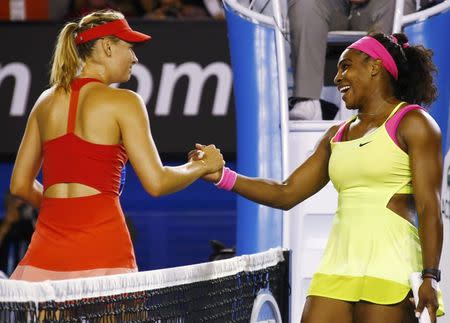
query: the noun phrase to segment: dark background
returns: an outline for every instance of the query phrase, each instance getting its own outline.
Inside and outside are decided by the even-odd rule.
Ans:
[[[156,116],[154,112],[163,64],[170,63],[178,65],[188,62],[197,63],[203,68],[214,62],[223,62],[229,66],[229,54],[225,23],[212,21],[181,22],[153,22],[131,21],[130,24],[135,28],[152,35],[152,41],[136,47],[136,53],[140,63],[150,70],[153,80],[153,91],[147,106],[154,138],[160,153],[170,159],[180,159],[192,146],[194,142],[215,143],[226,155],[234,157],[235,145],[234,102],[230,91],[228,113],[223,116],[214,116],[211,112],[218,79],[213,76],[206,79],[201,96],[199,114],[195,116],[183,116],[183,111],[188,84],[188,77],[181,77],[175,87],[169,116]],[[31,86],[27,101],[27,114],[21,117],[14,117],[9,115],[10,106],[15,82],[13,77],[6,77],[0,85],[0,131],[2,139],[0,143],[0,159],[10,161],[17,150],[26,122],[26,118],[39,95],[48,86],[50,63],[56,37],[62,25],[53,23],[0,23],[0,38],[2,42],[0,53],[0,69],[13,62],[25,63],[31,71]],[[120,86],[136,90],[137,81],[133,76],[129,82]]]

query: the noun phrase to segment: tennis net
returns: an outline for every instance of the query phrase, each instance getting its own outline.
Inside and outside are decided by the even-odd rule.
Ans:
[[[261,253],[201,264],[128,274],[35,283],[9,280],[0,280],[0,322],[166,322],[170,323],[233,322],[259,322],[262,318],[253,312],[255,298],[262,293],[269,293],[277,303],[283,321],[287,321],[288,303],[288,253],[278,248]]]

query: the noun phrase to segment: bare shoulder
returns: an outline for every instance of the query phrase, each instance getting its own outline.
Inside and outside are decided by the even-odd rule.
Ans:
[[[145,109],[145,105],[141,97],[133,91],[125,89],[111,87],[107,85],[99,83],[100,84],[93,84],[92,87],[86,95],[85,99],[88,106],[92,109],[92,108],[103,113],[109,113],[118,117],[128,114],[132,114],[144,111]]]
[[[30,113],[30,116],[40,112],[41,110],[45,109],[45,107],[49,105],[53,102],[56,91],[57,91],[55,87],[51,87],[51,88],[44,90],[38,98],[35,103]]]
[[[326,133],[330,140],[334,137],[341,126],[344,122],[345,121],[341,122],[332,126],[328,129]]]
[[[327,130],[322,136],[316,145],[316,152],[323,152],[327,154],[329,156],[331,153],[331,141],[332,139],[335,135],[340,127],[341,124],[336,124],[327,129]]]
[[[410,139],[417,139],[421,138],[426,139],[434,139],[436,140],[441,138],[441,131],[437,123],[434,119],[429,113],[422,109],[416,109],[408,112],[399,123],[398,130],[399,134],[407,140]]]
[[[327,130],[324,134],[322,138],[322,140],[328,142],[326,143],[330,143],[332,139],[336,134],[343,123],[344,122],[340,122],[340,123],[334,125],[327,129]]]
[[[99,87],[95,89],[95,96],[100,99],[106,104],[113,107],[121,107],[126,106],[131,107],[144,105],[142,98],[135,92],[130,90],[118,88],[111,87],[104,85],[99,85]]]
[[[106,92],[104,97],[107,97],[107,101],[108,107],[119,120],[139,118],[147,118],[147,110],[144,102],[140,95],[133,91],[126,89],[108,87],[104,90]]]

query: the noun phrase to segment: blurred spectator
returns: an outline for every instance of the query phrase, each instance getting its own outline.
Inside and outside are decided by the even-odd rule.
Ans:
[[[186,18],[207,18],[210,16],[209,15],[205,7],[203,0],[181,0],[183,6],[182,15],[179,17]]]
[[[214,19],[223,20],[224,18],[223,8],[220,0],[0,0],[0,20],[28,20],[73,20],[93,11],[107,9],[111,9],[120,11],[127,17],[141,17],[151,19],[184,18],[191,19],[213,17]]]
[[[180,18],[189,19],[213,17],[215,19],[224,20],[224,14],[221,0],[115,0],[116,8],[127,16],[141,16],[145,18],[159,20],[169,18]]]
[[[81,17],[93,11],[108,9],[118,10],[111,0],[71,0],[69,6],[68,11],[64,19],[71,20]]]
[[[49,20],[49,0],[0,0],[0,20],[26,21],[35,20]]]
[[[91,12],[96,10],[109,9],[120,10],[126,17],[139,17],[144,16],[147,12],[152,10],[154,0],[50,0],[50,9],[53,19],[60,19],[63,17],[68,20],[72,20],[81,16],[85,13]]]
[[[197,15],[197,13],[188,11],[188,9],[181,0],[71,0],[68,14],[66,15],[66,19],[72,19],[77,18],[97,10],[111,9],[120,11],[127,17],[141,17],[160,20],[171,17],[177,18],[192,15]]]
[[[419,10],[423,10],[431,7],[440,3],[444,1],[445,0],[418,0],[419,2]]]
[[[5,216],[0,223],[0,270],[9,276],[17,265],[24,255],[34,231],[37,215],[37,210],[32,207],[29,203],[13,195],[8,192],[5,196],[4,202],[5,212]]]
[[[210,16],[214,18],[216,20],[224,20],[225,18],[224,11],[222,3],[222,1],[218,0],[203,0],[204,5],[206,8]]]
[[[140,17],[145,16],[145,14],[153,9],[154,0],[114,0],[113,2],[117,10],[118,10],[128,17]]]
[[[65,16],[68,11],[70,0],[49,0],[49,19],[55,21],[59,21],[63,20]]]
[[[204,5],[202,0],[156,0],[154,9],[146,14],[145,18],[160,20],[174,18],[205,18],[209,16]]]

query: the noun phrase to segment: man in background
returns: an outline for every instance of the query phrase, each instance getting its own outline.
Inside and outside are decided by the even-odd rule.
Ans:
[[[288,13],[291,36],[292,56],[292,62],[294,69],[294,97],[289,99],[290,111],[289,116],[291,120],[323,120],[322,110],[328,108],[323,105],[331,104],[324,101],[319,101],[323,84],[328,32],[338,30],[366,31],[370,32],[375,31],[390,34],[392,31],[396,0],[288,0]],[[416,0],[404,0],[405,4],[404,15],[416,11]]]

